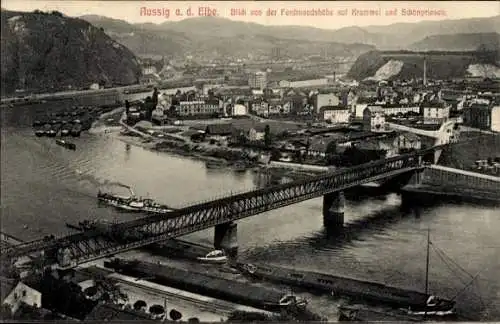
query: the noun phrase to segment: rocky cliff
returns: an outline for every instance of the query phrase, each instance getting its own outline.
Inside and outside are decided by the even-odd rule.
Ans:
[[[377,80],[410,79],[423,77],[424,57],[427,62],[427,77],[433,79],[439,79],[443,80],[457,78],[463,78],[467,76],[492,77],[496,77],[499,64],[498,52],[479,51],[463,52],[421,52],[399,51],[371,51],[360,56],[353,65],[347,75],[350,78],[358,80],[372,79]]]
[[[46,13],[37,11],[30,13],[1,10],[1,72],[2,94],[10,93],[17,89],[23,89],[35,91],[51,91],[69,89],[88,88],[91,84],[96,83],[107,85],[124,85],[136,83],[141,73],[140,65],[133,53],[125,47],[113,40],[100,29],[83,20],[67,17],[58,12]]]

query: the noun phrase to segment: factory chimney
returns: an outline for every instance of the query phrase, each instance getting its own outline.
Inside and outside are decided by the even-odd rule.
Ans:
[[[424,57],[423,72],[423,85],[426,86],[427,82],[427,70],[426,72],[427,66],[426,61],[426,57]]]

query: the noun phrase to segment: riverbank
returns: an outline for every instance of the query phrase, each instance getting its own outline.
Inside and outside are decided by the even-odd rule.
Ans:
[[[259,152],[242,148],[236,148],[214,145],[206,143],[199,143],[193,142],[179,135],[157,132],[153,129],[146,133],[128,125],[122,119],[118,122],[129,131],[129,135],[114,132],[112,135],[128,144],[142,147],[154,151],[168,153],[206,162],[211,161],[221,162],[226,164],[230,167],[234,164],[244,164],[244,170],[241,165],[236,168],[241,171],[247,170],[264,171],[273,176],[287,176],[292,180],[298,179],[324,173],[326,170],[322,168],[308,168],[304,167],[300,168],[288,165],[271,165],[268,160],[263,163],[263,159]],[[133,132],[134,136],[130,136]]]

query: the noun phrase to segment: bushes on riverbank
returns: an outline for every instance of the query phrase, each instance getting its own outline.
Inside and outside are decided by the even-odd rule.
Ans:
[[[226,147],[211,147],[203,145],[197,144],[193,144],[181,142],[170,140],[165,140],[161,142],[156,144],[154,149],[160,151],[172,151],[180,154],[187,155],[192,155],[193,153],[197,153],[204,156],[222,159],[229,161],[233,161],[246,160],[253,161],[257,159],[254,157],[250,157],[247,152],[239,149],[233,149]]]

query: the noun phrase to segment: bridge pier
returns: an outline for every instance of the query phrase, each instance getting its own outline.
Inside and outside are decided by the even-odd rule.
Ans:
[[[231,256],[235,256],[238,251],[237,228],[237,224],[233,222],[230,222],[221,224],[215,226],[214,235],[214,245],[215,249],[220,249],[224,250],[227,254]]]
[[[343,191],[325,194],[323,200],[323,223],[326,228],[342,228],[344,223],[345,196]]]

